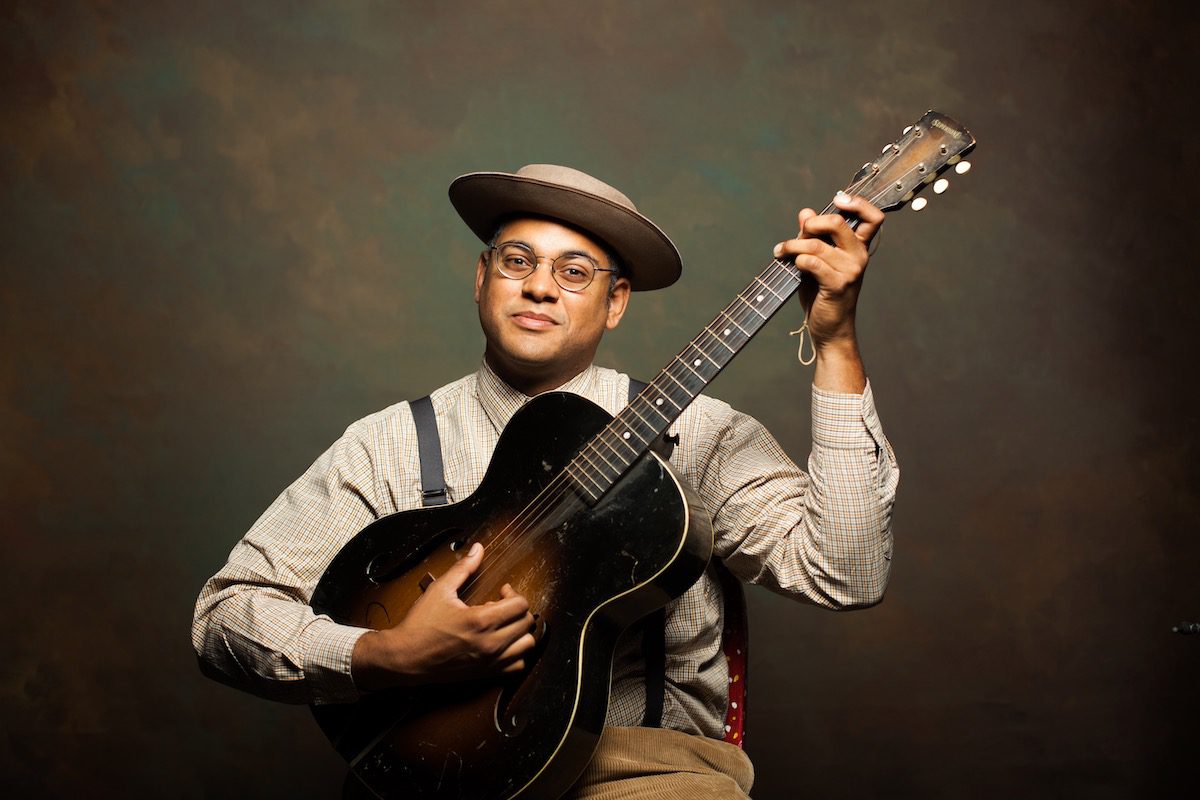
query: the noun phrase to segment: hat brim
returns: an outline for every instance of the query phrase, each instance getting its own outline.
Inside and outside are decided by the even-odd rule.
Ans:
[[[607,199],[569,187],[509,173],[479,172],[460,176],[448,187],[451,202],[468,227],[486,244],[502,219],[516,215],[528,214],[561,220],[601,240],[619,258],[633,290],[644,291],[663,288],[674,283],[682,273],[682,261],[677,249],[666,234],[646,217]]]

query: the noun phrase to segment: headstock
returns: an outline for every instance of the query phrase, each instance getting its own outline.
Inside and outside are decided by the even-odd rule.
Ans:
[[[875,205],[885,211],[897,209],[910,202],[914,212],[923,209],[928,201],[923,197],[914,197],[927,185],[933,184],[934,193],[940,194],[948,188],[949,180],[938,176],[953,167],[958,174],[965,174],[972,166],[962,158],[976,146],[975,138],[966,128],[952,118],[935,111],[928,111],[920,120],[904,129],[900,138],[884,147],[879,157],[863,165],[845,191],[868,198]]]

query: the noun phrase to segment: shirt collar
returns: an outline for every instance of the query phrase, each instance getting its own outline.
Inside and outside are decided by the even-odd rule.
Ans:
[[[480,404],[488,418],[498,432],[504,428],[515,412],[531,398],[510,386],[493,371],[484,359],[477,373],[477,394]],[[594,365],[589,365],[586,369],[560,386],[554,391],[565,391],[590,398],[597,388],[598,368]]]

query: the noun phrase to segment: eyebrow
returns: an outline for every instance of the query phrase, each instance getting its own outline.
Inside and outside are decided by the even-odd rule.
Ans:
[[[577,255],[586,257],[597,263],[602,263],[601,258],[594,254],[580,250],[567,250],[554,257],[555,259],[571,255]],[[497,247],[510,244],[516,244],[524,247],[532,253],[536,253],[536,249],[529,243],[522,240],[512,239],[498,243]]]

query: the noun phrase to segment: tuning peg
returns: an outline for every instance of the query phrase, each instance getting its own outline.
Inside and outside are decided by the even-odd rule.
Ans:
[[[925,208],[928,202],[926,198],[922,197],[917,197],[912,202],[910,207],[914,212],[918,212]]]
[[[940,178],[933,184],[933,190],[936,194],[940,194],[947,190],[949,186],[949,182],[948,179]]]
[[[912,130],[913,125],[909,125],[904,128],[902,132],[902,135],[906,135],[910,130]]]
[[[881,153],[887,153],[893,146],[890,142],[882,148]]]
[[[955,166],[955,170],[959,175],[964,174],[968,172],[971,168],[971,162],[963,160],[958,162]]]

